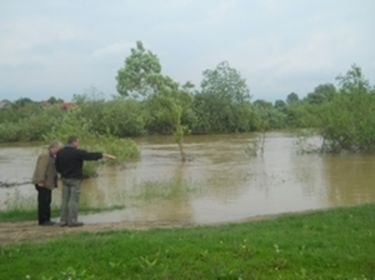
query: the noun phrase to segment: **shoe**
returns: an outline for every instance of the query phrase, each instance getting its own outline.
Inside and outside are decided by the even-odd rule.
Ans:
[[[52,226],[56,224],[56,223],[52,221],[49,221],[39,224],[41,226]]]
[[[67,224],[68,227],[79,227],[85,225],[81,222],[77,222],[73,223]]]

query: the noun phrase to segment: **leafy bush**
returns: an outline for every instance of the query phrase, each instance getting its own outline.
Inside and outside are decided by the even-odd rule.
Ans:
[[[127,99],[120,97],[109,101],[105,103],[104,110],[103,125],[109,133],[119,137],[139,136],[144,134],[145,119],[142,110],[143,110],[142,103],[137,101],[133,99]]]
[[[341,94],[335,97],[333,101],[325,106],[321,117],[322,121],[321,125],[322,133],[326,144],[325,148],[330,151],[338,151],[342,150],[357,151],[368,151],[375,150],[375,94],[364,93],[355,93],[352,95]]]
[[[0,141],[3,142],[12,142],[21,141],[21,137],[22,133],[21,127],[19,125],[15,125],[14,123],[7,122],[5,123],[0,123]]]
[[[321,122],[320,124],[322,136],[324,137],[326,150],[335,152],[343,150],[356,151],[371,151],[375,150],[375,94],[368,82],[363,77],[360,69],[354,65],[345,76],[340,76],[339,79],[341,86],[339,93],[335,96],[331,102],[325,104],[321,110]]]
[[[194,96],[194,100],[192,106],[196,116],[196,122],[193,131],[197,133],[219,133],[244,132],[252,130],[255,124],[255,116],[250,101],[249,89],[245,81],[237,70],[230,67],[228,62],[222,62],[213,70],[207,70],[203,72],[204,78],[201,84],[202,91]]]
[[[80,108],[77,108],[65,114],[60,123],[55,125],[52,129],[43,135],[43,139],[46,141],[59,140],[64,143],[65,143],[69,136],[75,135],[79,136],[82,144],[82,148],[89,151],[96,151],[110,153],[117,157],[116,161],[105,161],[108,163],[120,164],[132,159],[139,157],[139,151],[134,141],[130,140],[121,139],[111,135],[105,135],[90,131],[90,125],[85,119],[80,117],[81,113]],[[84,177],[91,177],[97,175],[97,169],[100,163],[98,162],[87,162],[84,166]]]
[[[47,132],[57,123],[62,119],[63,112],[56,106],[53,106],[49,108],[40,108],[36,111],[22,117],[13,122],[9,121],[0,123],[0,141],[3,142],[28,141],[38,141],[42,140],[43,134]],[[21,115],[25,113],[22,107],[20,114]],[[15,112],[20,112],[16,110]]]
[[[77,112],[77,117],[84,119],[88,126],[88,130],[102,134],[109,134],[120,137],[140,136],[145,133],[144,128],[145,124],[142,103],[133,99],[127,99],[123,97],[118,97],[108,101],[104,100],[92,95],[75,96],[76,106],[80,108],[79,112]]]

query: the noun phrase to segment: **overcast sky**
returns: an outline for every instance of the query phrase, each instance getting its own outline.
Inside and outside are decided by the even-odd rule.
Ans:
[[[270,100],[283,99],[292,91],[304,96],[320,83],[334,82],[337,75],[344,74],[354,62],[360,67],[373,86],[375,79],[375,1],[371,0],[308,0],[253,1],[247,0],[157,0],[110,0],[106,1],[92,0],[32,0],[0,0],[0,98],[14,100],[23,96],[38,100],[54,96],[69,100],[75,94],[84,92],[93,86],[108,96],[117,95],[115,76],[137,40],[143,41],[146,48],[158,55],[165,74],[182,83],[188,80],[199,86],[204,69],[212,69],[223,60],[227,60],[246,80],[253,98]]]

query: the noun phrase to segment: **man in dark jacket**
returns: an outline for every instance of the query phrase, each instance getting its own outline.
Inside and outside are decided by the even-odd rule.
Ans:
[[[104,158],[111,159],[115,159],[113,155],[97,152],[88,152],[79,148],[80,144],[79,136],[70,136],[68,139],[68,144],[57,153],[56,160],[56,170],[61,174],[63,185],[61,215],[61,226],[68,226],[72,227],[81,226],[84,224],[77,221],[78,215],[80,192],[80,185],[83,175],[83,161],[88,160],[98,160]]]

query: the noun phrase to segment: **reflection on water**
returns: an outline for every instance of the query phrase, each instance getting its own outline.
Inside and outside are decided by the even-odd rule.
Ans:
[[[93,207],[108,207],[116,205],[125,205],[126,209],[83,216],[82,220],[88,223],[127,221],[148,221],[210,223],[239,220],[253,216],[359,204],[375,201],[375,189],[373,185],[375,181],[375,155],[335,155],[301,154],[297,152],[296,139],[293,135],[285,133],[267,133],[264,145],[264,153],[255,153],[254,148],[260,145],[256,134],[195,136],[185,138],[185,148],[189,161],[181,163],[178,148],[170,137],[151,137],[138,140],[141,151],[140,161],[129,163],[124,167],[103,167],[100,172],[100,177],[83,181],[81,204]],[[0,151],[1,181],[15,181],[29,180],[40,148],[34,147],[2,147]],[[0,208],[5,209],[17,205],[28,204],[35,205],[35,192],[31,184],[7,189],[0,189]],[[54,192],[54,201],[58,205],[60,201],[60,189]]]

